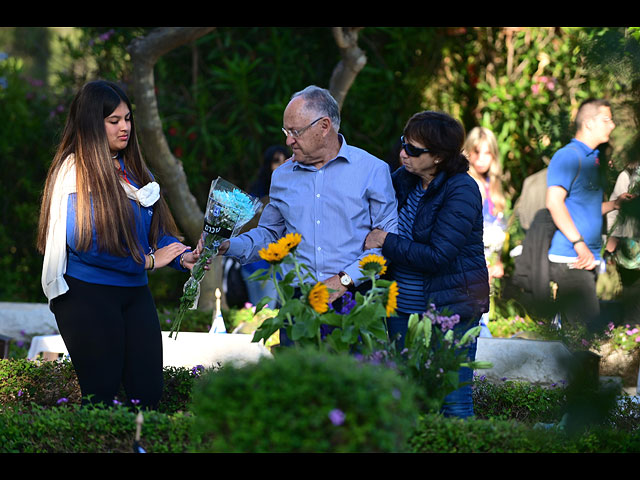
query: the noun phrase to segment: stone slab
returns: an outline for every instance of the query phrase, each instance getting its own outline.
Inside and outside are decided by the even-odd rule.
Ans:
[[[169,332],[162,331],[163,351],[163,367],[169,366],[191,368],[200,365],[209,368],[216,368],[229,362],[239,365],[256,362],[263,358],[272,358],[271,352],[261,343],[252,342],[253,335],[243,334],[180,332],[175,338],[169,338]],[[61,335],[47,335],[45,336],[35,336],[30,348],[28,358],[35,359],[39,354],[50,353],[69,355]]]
[[[478,370],[475,374],[486,376],[487,380],[496,383],[506,380],[529,382],[538,385],[550,385],[556,383],[568,381],[572,354],[562,342],[511,338],[481,337],[478,340],[476,359],[491,362],[493,367],[489,369]]]
[[[0,302],[0,334],[8,336],[17,340],[21,340],[25,337],[22,332],[29,337],[36,335],[58,333],[55,318],[52,312],[50,311],[47,303],[32,303]]]
[[[240,366],[249,363],[253,363],[272,356],[269,350],[261,343],[252,342],[253,334],[202,333],[194,332],[179,332],[177,337],[169,338],[169,332],[163,332],[163,356],[164,366],[171,366],[191,368],[198,365],[210,368],[216,368],[227,363],[233,363]]]

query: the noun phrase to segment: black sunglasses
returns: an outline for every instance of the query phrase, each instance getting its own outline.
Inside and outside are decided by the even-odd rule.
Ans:
[[[417,157],[424,153],[426,153],[430,152],[430,150],[426,148],[419,148],[414,146],[409,143],[406,143],[405,138],[404,136],[401,136],[400,141],[401,139],[402,146],[405,151],[409,156],[413,157]]]

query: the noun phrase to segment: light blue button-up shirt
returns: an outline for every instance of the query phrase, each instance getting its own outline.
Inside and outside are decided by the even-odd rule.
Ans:
[[[388,164],[361,149],[348,145],[340,134],[341,147],[336,157],[319,169],[301,164],[294,160],[288,161],[276,169],[271,177],[270,202],[263,211],[258,226],[252,230],[230,240],[230,245],[226,255],[236,258],[242,265],[259,259],[258,251],[289,233],[299,233],[303,238],[297,249],[298,259],[312,270],[320,282],[342,271],[347,272],[358,286],[362,275],[359,268],[359,261],[365,256],[372,253],[381,254],[379,249],[363,251],[366,235],[376,227],[392,233],[397,233],[397,203]],[[290,266],[283,263],[285,273]]]

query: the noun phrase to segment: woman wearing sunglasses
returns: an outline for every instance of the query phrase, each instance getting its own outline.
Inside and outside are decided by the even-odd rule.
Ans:
[[[389,275],[398,282],[397,316],[388,319],[389,335],[392,340],[398,337],[402,347],[410,313],[424,313],[432,303],[437,310],[459,315],[460,321],[453,330],[459,335],[477,325],[482,313],[488,311],[489,299],[488,273],[484,256],[482,200],[477,183],[468,173],[469,162],[462,152],[465,133],[461,124],[445,113],[426,111],[411,116],[404,129],[400,157],[402,165],[392,175],[399,211],[398,234],[388,233],[378,229],[371,231],[365,243],[365,248],[382,248],[382,253],[390,262]],[[464,418],[474,415],[470,384],[448,395],[443,411],[444,415]],[[460,381],[471,382],[473,371],[468,368],[461,368]],[[469,347],[469,358],[475,359],[476,342]]]

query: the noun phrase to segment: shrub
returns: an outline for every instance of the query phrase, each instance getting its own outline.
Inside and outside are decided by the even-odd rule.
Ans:
[[[240,367],[229,364],[214,372],[209,372],[195,387],[192,410],[195,415],[193,440],[202,443],[196,450],[213,452],[401,452],[417,417],[414,386],[389,368],[361,362],[350,356],[325,353],[288,347],[273,358]]]
[[[493,384],[481,376],[474,379],[473,388],[474,410],[477,418],[482,419],[496,418],[503,419],[510,419],[529,424],[540,422],[547,422],[559,421],[562,415],[562,409],[566,402],[566,390],[561,386],[543,387],[524,382],[505,381],[501,384]]]
[[[79,386],[71,362],[67,361],[57,362],[58,361],[48,362],[30,361],[25,359],[2,359],[0,363],[0,405],[24,405],[35,404],[43,406],[55,406],[60,398],[67,398],[70,403],[80,403],[81,397]]]
[[[81,405],[81,394],[76,375],[72,364],[69,360],[57,361],[32,361],[25,359],[2,359],[0,363],[0,405],[11,406],[27,411],[35,406],[49,407],[58,405],[60,399],[66,399],[65,403],[72,405]],[[203,371],[203,367],[199,366],[190,369],[179,367],[167,367],[163,368],[164,386],[164,391],[157,410],[163,413],[172,413],[188,410],[191,399],[193,384]],[[117,398],[121,400],[126,396],[122,390]]]
[[[588,430],[577,435],[570,435],[562,430],[553,428],[549,429],[530,428],[524,424],[511,420],[490,419],[486,420],[472,419],[463,420],[457,419],[447,419],[439,414],[431,414],[420,417],[416,430],[408,442],[410,450],[415,453],[619,453],[640,452],[640,437],[633,433],[597,428]]]
[[[136,412],[123,407],[104,408],[87,406],[65,405],[55,408],[46,408],[36,405],[31,412],[25,413],[12,408],[4,409],[0,417],[0,453],[125,453],[132,452],[136,433]],[[156,412],[144,412],[139,445],[146,451],[152,453],[183,453],[189,442],[189,434],[192,418],[181,414],[170,416]]]

